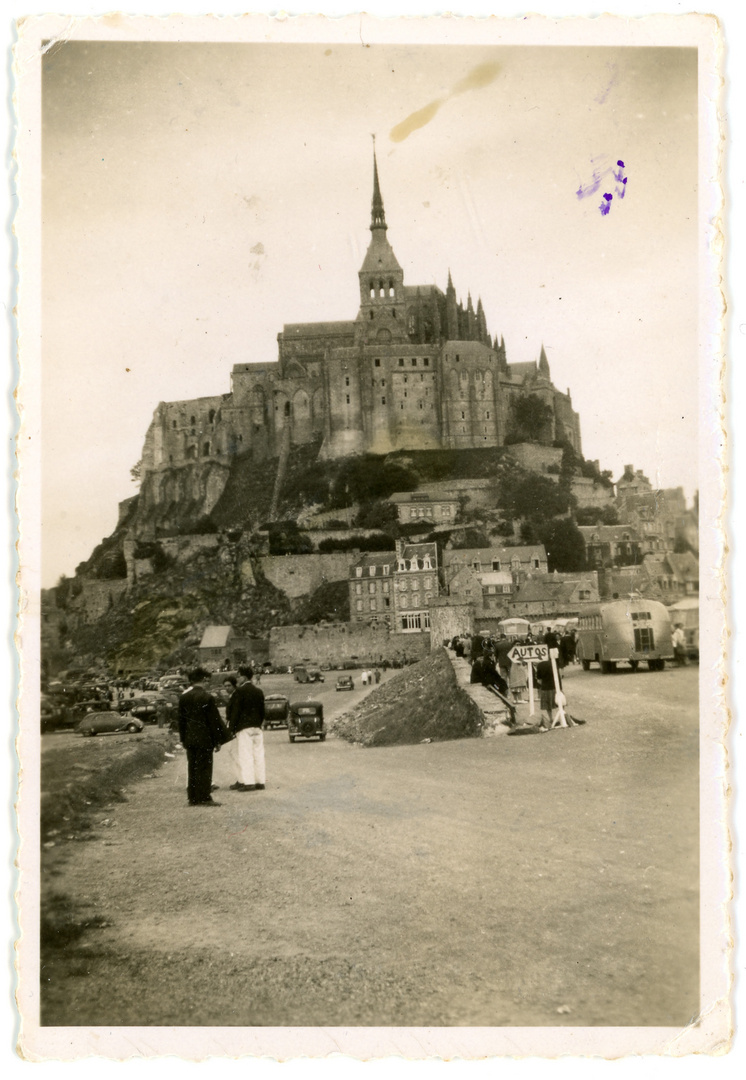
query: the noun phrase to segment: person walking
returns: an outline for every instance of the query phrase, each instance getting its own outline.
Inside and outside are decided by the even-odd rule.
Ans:
[[[229,730],[234,737],[234,757],[238,774],[236,782],[230,786],[232,790],[244,791],[265,790],[265,762],[262,726],[265,718],[264,693],[252,684],[253,672],[252,667],[240,666],[237,675],[238,687],[228,703],[226,712]]]
[[[197,667],[189,673],[190,686],[179,699],[178,710],[180,742],[186,751],[188,772],[187,791],[189,806],[221,806],[211,797],[213,764],[213,752],[219,752],[223,737],[220,717],[215,700],[204,685],[210,680],[210,673],[203,668]]]

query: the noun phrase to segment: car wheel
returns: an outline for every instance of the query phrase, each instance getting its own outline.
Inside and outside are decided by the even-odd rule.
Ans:
[[[84,737],[92,737],[94,734],[94,732],[90,730],[85,730],[81,732],[81,736]]]
[[[129,733],[136,733],[140,730],[136,724],[128,724],[125,729]]]
[[[323,742],[324,742],[326,738],[326,734],[324,733],[320,733],[319,736],[320,741]]]
[[[590,660],[583,659],[582,662],[582,668],[585,672],[590,670],[591,662]]]
[[[293,743],[295,742],[295,737],[293,734],[289,733],[288,737],[290,742]]]
[[[631,662],[630,660],[630,665],[632,672],[636,672],[638,669],[639,665],[639,661],[637,660],[632,660]]]

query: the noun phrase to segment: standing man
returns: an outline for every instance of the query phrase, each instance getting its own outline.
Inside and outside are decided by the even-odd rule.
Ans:
[[[682,623],[677,621],[672,636],[672,645],[677,667],[688,666],[688,660],[686,646],[686,639]]]
[[[215,700],[204,685],[210,680],[210,672],[198,667],[189,673],[190,688],[179,698],[178,712],[180,740],[186,751],[188,770],[187,791],[189,806],[220,806],[211,797],[213,762],[213,753],[219,751],[222,740],[221,720]]]
[[[265,716],[263,691],[252,684],[253,672],[252,667],[242,666],[238,670],[237,678],[238,686],[227,707],[227,718],[230,731],[235,737],[235,747],[234,754],[239,778],[230,788],[240,791],[265,790],[265,763],[262,727]]]
[[[539,726],[539,731],[547,731],[551,729],[554,717],[554,711],[557,705],[554,677],[551,660],[547,659],[538,663],[534,667],[534,683],[538,686],[540,694],[540,700],[541,720]],[[558,669],[557,675],[559,682],[560,690],[562,685],[561,676]]]

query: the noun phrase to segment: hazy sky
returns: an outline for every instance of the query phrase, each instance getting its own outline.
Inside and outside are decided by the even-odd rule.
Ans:
[[[56,45],[45,57],[43,153],[43,471],[44,585],[68,574],[115,525],[118,501],[136,492],[128,471],[140,456],[145,432],[157,402],[229,392],[232,364],[276,359],[276,337],[284,322],[354,318],[358,305],[358,271],[370,237],[371,133],[376,131],[380,177],[391,241],[409,285],[434,281],[444,289],[449,266],[459,295],[481,296],[491,332],[504,335],[509,363],[536,359],[543,341],[556,385],[570,389],[581,418],[584,453],[618,476],[626,462],[644,469],[655,484],[696,488],[697,342],[697,144],[696,51],[677,49],[82,43]],[[596,195],[580,200],[577,190],[619,159],[629,180],[623,202],[615,198],[606,217],[598,211],[602,193],[616,190],[608,175]]]

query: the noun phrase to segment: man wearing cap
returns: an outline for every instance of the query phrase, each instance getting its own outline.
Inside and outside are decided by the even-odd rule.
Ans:
[[[210,673],[199,666],[189,673],[190,688],[179,698],[178,710],[180,742],[186,751],[188,772],[187,791],[189,806],[220,806],[211,797],[213,762],[213,753],[219,751],[223,740],[221,720],[214,697],[209,693],[205,685],[210,679]]]

